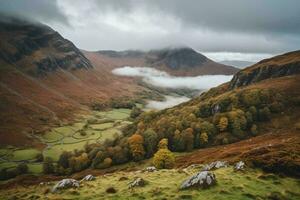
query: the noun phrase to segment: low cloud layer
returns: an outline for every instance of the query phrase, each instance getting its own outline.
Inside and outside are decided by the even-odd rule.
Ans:
[[[179,97],[169,96],[165,96],[165,101],[148,101],[146,108],[150,109],[154,109],[159,110],[172,107],[181,103],[186,102],[191,99],[184,97]]]
[[[232,77],[231,75],[207,75],[192,77],[178,77],[172,76],[162,71],[151,68],[145,67],[136,67],[126,66],[121,68],[117,68],[112,71],[114,74],[122,76],[142,77],[145,82],[153,85],[158,87],[171,88],[175,89],[184,88],[200,90],[206,90],[212,87],[214,87],[226,82],[230,81]]]

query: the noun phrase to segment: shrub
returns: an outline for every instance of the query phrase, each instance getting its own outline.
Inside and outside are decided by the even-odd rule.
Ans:
[[[271,116],[271,113],[269,108],[268,107],[264,107],[264,108],[259,110],[259,120],[262,121],[266,121],[270,120]]]
[[[135,161],[139,161],[143,159],[145,154],[144,147],[144,141],[142,136],[138,134],[134,134],[128,139],[130,151],[133,159]]]
[[[205,146],[208,142],[208,136],[206,132],[204,132],[200,134],[200,143],[201,147]]]
[[[140,108],[136,107],[134,107],[131,112],[130,115],[130,117],[134,119],[138,117],[142,112],[142,110]]]
[[[21,174],[26,174],[28,171],[28,167],[26,163],[20,163],[19,165],[18,163],[16,170],[18,175]]]
[[[43,162],[44,158],[42,153],[40,153],[36,155],[36,161],[39,162]]]
[[[257,135],[258,131],[257,130],[257,125],[254,124],[252,125],[250,131],[251,129],[251,134],[253,135]]]
[[[104,162],[99,163],[96,167],[98,169],[103,169],[107,168],[111,166],[113,161],[112,160],[111,158],[106,158],[102,161]]]
[[[50,157],[46,157],[44,160],[43,165],[43,173],[46,174],[50,174],[54,173],[55,168],[54,167],[53,161]]]
[[[160,148],[155,154],[153,159],[153,163],[156,168],[161,169],[169,169],[173,167],[175,163],[175,158],[172,152],[167,148]],[[164,144],[166,139],[162,139],[164,140],[163,142]],[[166,142],[168,142],[167,140]]]

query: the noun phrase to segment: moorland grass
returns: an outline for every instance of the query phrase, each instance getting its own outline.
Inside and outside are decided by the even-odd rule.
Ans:
[[[39,150],[32,148],[28,148],[30,149],[25,149],[15,150],[12,154],[11,160],[14,161],[20,161],[33,160],[35,159],[37,155],[41,153]]]
[[[16,188],[4,191],[0,194],[0,198],[6,198],[14,196],[18,198],[29,199],[34,195],[40,198],[46,198],[50,200],[59,199],[120,199],[124,200],[152,199],[185,199],[206,200],[219,199],[223,200],[277,199],[288,199],[295,200],[300,198],[299,183],[297,179],[282,177],[276,175],[272,175],[273,179],[263,179],[259,178],[263,173],[262,171],[250,169],[244,172],[236,172],[230,167],[219,169],[215,171],[217,180],[217,184],[208,189],[199,189],[179,190],[180,185],[184,180],[190,176],[177,170],[162,170],[150,173],[134,171],[130,172],[124,172],[120,171],[104,176],[97,177],[95,181],[88,182],[84,182],[79,189],[70,189],[54,194],[52,193],[44,194],[44,191],[51,186],[32,186]],[[133,189],[128,189],[128,183],[132,181],[136,177],[140,177],[148,182],[144,187],[137,187]],[[117,192],[113,194],[106,193],[106,188],[113,187]],[[129,180],[120,181],[120,177],[127,177]],[[197,172],[196,170],[188,171],[191,175]]]

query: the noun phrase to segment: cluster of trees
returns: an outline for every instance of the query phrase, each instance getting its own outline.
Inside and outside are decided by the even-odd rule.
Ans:
[[[282,96],[267,90],[251,89],[253,90],[242,90],[238,92],[232,92],[225,95],[209,98],[204,101],[194,101],[188,105],[181,106],[157,112],[152,112],[140,113],[140,111],[136,111],[135,120],[133,124],[127,126],[123,131],[123,135],[107,141],[103,144],[94,144],[86,145],[85,151],[65,152],[60,156],[57,166],[51,166],[48,158],[44,160],[45,165],[44,169],[45,173],[52,172],[59,174],[73,173],[91,167],[97,169],[101,169],[131,161],[139,161],[154,156],[154,165],[160,168],[169,168],[173,166],[174,158],[171,151],[190,151],[196,148],[203,148],[212,145],[225,144],[237,141],[258,134],[258,128],[257,124],[262,121],[270,120],[271,114],[282,111],[284,102]]]
[[[16,168],[7,169],[7,168],[1,170],[0,173],[0,180],[5,180],[13,178],[19,175],[22,175],[28,173],[28,167],[26,163],[21,163],[19,164],[18,164]]]

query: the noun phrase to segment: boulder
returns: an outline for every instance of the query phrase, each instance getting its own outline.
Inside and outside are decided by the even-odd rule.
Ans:
[[[146,185],[146,181],[144,179],[140,178],[136,178],[135,180],[129,183],[129,188],[138,187],[142,187]]]
[[[216,184],[216,178],[214,173],[213,172],[205,171],[201,171],[186,180],[181,184],[180,189],[197,188],[202,188],[204,189],[209,187],[215,184]]]
[[[224,167],[228,167],[228,165],[226,161],[217,161],[213,162],[204,166],[202,170],[203,171],[207,171],[215,169],[223,168]]]
[[[52,192],[57,192],[58,190],[70,188],[78,188],[80,186],[80,182],[74,179],[64,179],[60,181],[52,188]]]
[[[84,177],[81,181],[91,181],[95,180],[95,177],[92,175],[88,175]]]
[[[240,171],[245,169],[245,163],[243,161],[239,161],[239,162],[235,164],[234,169],[234,171]]]
[[[154,166],[150,166],[148,167],[143,171],[148,172],[153,172],[157,171],[156,167]]]

